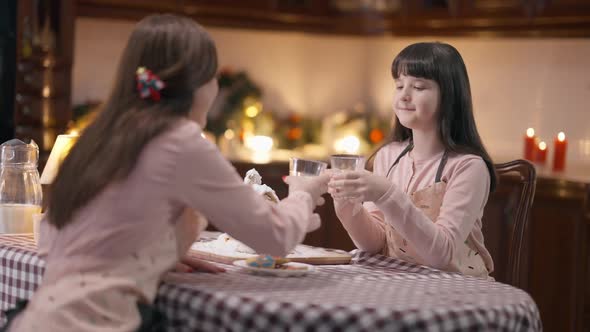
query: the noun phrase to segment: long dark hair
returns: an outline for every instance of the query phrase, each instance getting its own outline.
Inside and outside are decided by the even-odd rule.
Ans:
[[[144,147],[154,138],[170,128],[182,118],[187,117],[192,107],[194,91],[214,78],[217,70],[217,51],[214,43],[206,31],[195,22],[187,18],[166,14],[146,17],[137,24],[130,37],[121,59],[111,95],[94,121],[84,131],[62,164],[54,182],[50,189],[50,199],[48,207],[48,221],[59,229],[71,221],[74,213],[100,193],[108,184],[125,179],[133,169]],[[159,77],[165,84],[165,88],[161,91],[161,100],[157,102],[150,99],[142,99],[136,89],[136,71],[138,67],[146,67]]]
[[[497,178],[493,163],[482,142],[477,130],[473,114],[472,99],[469,80],[465,64],[460,54],[453,46],[438,42],[424,42],[409,45],[400,52],[393,61],[391,68],[391,72],[394,79],[398,79],[401,74],[432,80],[439,84],[441,98],[439,116],[439,135],[444,146],[449,151],[464,154],[472,154],[480,156],[486,164],[490,177],[490,193],[496,189]],[[382,147],[392,142],[402,142],[412,139],[412,130],[402,125],[396,116],[395,121],[391,135]]]

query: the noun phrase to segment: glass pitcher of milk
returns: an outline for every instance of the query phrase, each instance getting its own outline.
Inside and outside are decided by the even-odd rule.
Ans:
[[[41,212],[42,198],[42,190],[40,182],[39,173],[37,167],[39,155],[39,150],[37,145],[33,140],[28,144],[16,139],[12,139],[0,145],[0,234],[9,233],[33,233],[33,215]]]

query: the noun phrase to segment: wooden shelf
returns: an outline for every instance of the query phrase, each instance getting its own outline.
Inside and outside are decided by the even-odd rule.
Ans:
[[[253,29],[292,31],[327,34],[357,35],[438,36],[495,36],[518,37],[590,37],[590,1],[580,0],[542,1],[490,0],[478,1],[460,0],[438,1],[419,1],[399,0],[391,2],[400,4],[394,11],[380,11],[363,8],[344,10],[337,6],[338,1],[322,0],[218,0],[135,1],[131,0],[77,0],[77,16],[113,19],[138,20],[149,14],[167,12],[189,16],[206,26]]]

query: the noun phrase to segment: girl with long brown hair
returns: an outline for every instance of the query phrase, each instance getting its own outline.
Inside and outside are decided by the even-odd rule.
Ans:
[[[398,54],[392,63],[391,72],[395,85],[394,103],[395,123],[391,140],[376,153],[372,172],[364,171],[335,174],[329,184],[329,189],[335,201],[336,214],[357,246],[363,250],[386,255],[444,270],[487,278],[493,269],[492,259],[484,244],[481,219],[489,194],[496,186],[496,177],[492,162],[481,141],[475,124],[470,87],[466,67],[460,54],[452,45],[434,42],[410,44]],[[363,209],[358,205],[364,201]]]
[[[141,20],[132,32],[123,54],[111,96],[96,119],[83,133],[64,161],[52,187],[46,220],[42,221],[40,251],[47,261],[43,282],[30,301],[9,324],[9,331],[159,331],[164,329],[163,316],[152,307],[160,277],[185,255],[208,218],[216,227],[258,251],[282,257],[303,240],[306,233],[319,227],[319,218],[312,213],[327,188],[328,176],[289,178],[289,196],[276,204],[271,204],[247,185],[215,146],[201,136],[208,110],[217,92],[217,55],[214,43],[204,29],[190,19],[169,15],[154,15]]]

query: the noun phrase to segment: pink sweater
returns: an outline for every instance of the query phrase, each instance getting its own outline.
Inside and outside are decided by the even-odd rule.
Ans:
[[[484,263],[488,273],[493,272],[493,262],[489,253],[484,244],[481,218],[489,195],[490,179],[486,165],[480,157],[473,155],[460,155],[450,152],[441,178],[447,185],[439,215],[434,223],[411,201],[409,194],[427,187],[433,184],[442,153],[427,160],[415,160],[411,152],[402,157],[389,176],[392,184],[388,191],[375,202],[366,202],[361,212],[353,216],[340,216],[341,221],[358,248],[375,253],[382,251],[386,245],[385,223],[389,223],[397,232],[411,243],[418,256],[416,260],[426,265],[445,270],[460,271],[457,255],[458,246],[469,239],[476,248]],[[382,148],[376,156],[374,164],[374,174],[385,176],[390,167],[397,157],[408,144],[395,142]]]
[[[204,215],[216,226],[259,252],[275,255],[285,255],[301,241],[310,227],[313,206],[311,196],[305,192],[294,192],[278,204],[270,203],[244,183],[233,167],[219,152],[216,147],[201,136],[201,130],[197,124],[186,120],[149,143],[141,154],[135,168],[127,179],[112,183],[88,204],[75,213],[73,222],[59,231],[46,222],[41,223],[40,255],[46,257],[47,264],[42,284],[36,291],[26,309],[14,321],[10,331],[28,332],[38,331],[91,332],[108,331],[112,332],[135,331],[141,322],[136,303],[140,301],[153,302],[160,278],[179,259],[196,239]]]
[[[216,146],[202,137],[200,127],[194,122],[184,120],[175,128],[154,139],[143,151],[135,168],[126,180],[112,184],[74,215],[74,221],[58,232],[44,223],[42,230],[44,234],[41,245],[48,262],[44,282],[46,284],[72,273],[99,271],[112,268],[122,259],[155,241],[163,241],[162,235],[169,229],[170,224],[175,224],[186,207],[191,208],[204,216],[221,231],[226,232],[257,251],[279,256],[285,255],[303,240],[308,229],[314,206],[310,195],[305,192],[295,192],[277,204],[268,202],[243,181],[235,169],[221,154]]]

